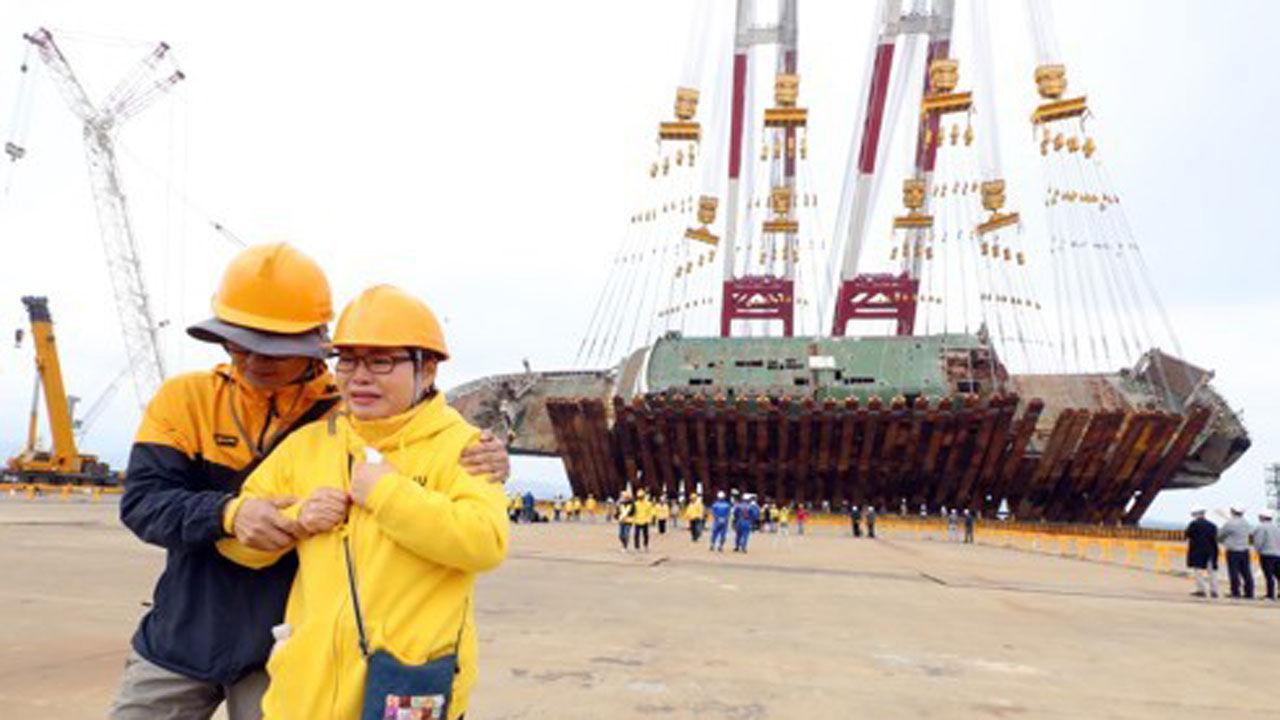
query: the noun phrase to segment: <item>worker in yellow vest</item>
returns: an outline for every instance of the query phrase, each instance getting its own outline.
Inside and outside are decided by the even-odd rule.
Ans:
[[[632,529],[634,522],[635,506],[628,493],[624,491],[621,495],[615,509],[614,518],[618,524],[619,539],[622,546],[622,552],[627,552]],[[587,501],[591,501],[590,495]]]
[[[654,506],[648,498],[645,490],[639,489],[636,494],[635,508],[632,516],[633,520],[633,545],[637,550],[641,550],[641,541],[643,538],[643,550],[648,553],[649,539],[649,527],[655,516]]]
[[[699,494],[695,492],[690,494],[689,500],[684,511],[684,517],[689,525],[692,541],[696,543],[700,539],[704,526],[705,511],[703,503]]]
[[[597,509],[597,503],[593,495],[588,494],[585,503],[585,509],[590,521],[594,523]]]
[[[654,505],[654,510],[658,528],[659,535],[665,535],[667,521],[671,518],[670,508],[664,497],[659,499]]]

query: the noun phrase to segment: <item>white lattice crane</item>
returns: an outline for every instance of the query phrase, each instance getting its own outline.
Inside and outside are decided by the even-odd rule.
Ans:
[[[145,405],[166,376],[158,342],[159,325],[152,312],[126,202],[119,175],[114,147],[114,133],[121,124],[142,111],[184,78],[183,73],[174,66],[167,43],[160,43],[123,78],[98,106],[94,105],[49,31],[41,28],[23,37],[35,46],[41,59],[71,110],[82,121],[86,155],[107,264],[134,386],[139,402]]]

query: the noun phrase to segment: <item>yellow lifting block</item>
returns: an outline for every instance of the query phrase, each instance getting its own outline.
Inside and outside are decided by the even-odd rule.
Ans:
[[[770,195],[770,205],[775,215],[782,216],[786,216],[790,214],[794,204],[794,191],[792,187],[784,185],[771,188]]]
[[[709,225],[715,221],[718,205],[718,199],[713,196],[701,195],[698,201],[698,221],[704,225]]]
[[[893,224],[894,229],[913,229],[928,228],[933,226],[934,220],[933,216],[913,211],[906,215],[895,217]]]
[[[1040,105],[1033,113],[1031,119],[1034,126],[1058,120],[1082,116],[1087,110],[1087,96],[1081,96],[1064,100],[1057,100]]]
[[[960,92],[925,96],[921,102],[922,113],[933,113],[944,114],[971,110],[972,105],[972,92]]]
[[[798,74],[782,73],[776,76],[775,81],[775,104],[780,107],[794,107],[798,98],[798,92],[800,77]]]
[[[767,220],[763,222],[763,232],[768,234],[783,233],[793,233],[798,231],[798,221],[786,218],[779,218],[781,219]]]
[[[1017,212],[1005,213],[993,212],[989,219],[978,225],[975,230],[978,235],[982,235],[988,233],[993,232],[1002,228],[1020,223],[1020,216]]]
[[[958,82],[958,60],[947,58],[933,60],[930,64],[928,70],[929,87],[932,93],[949,93],[954,90]]]
[[[903,181],[903,203],[905,207],[912,211],[917,211],[923,207],[925,199],[925,180],[910,178]]]
[[[999,180],[983,181],[981,185],[982,199],[982,204],[984,209],[995,212],[1002,208],[1006,199],[1005,194],[1005,180]]]
[[[699,142],[701,135],[700,124],[696,122],[688,122],[678,121],[676,122],[662,122],[659,126],[659,139],[665,141],[686,141]]]
[[[785,128],[790,127],[803,127],[807,125],[807,109],[791,107],[780,107],[765,109],[764,123],[765,127]]]
[[[718,235],[712,234],[708,228],[703,227],[701,228],[688,228],[685,233],[686,238],[692,240],[705,243],[709,245],[714,246],[718,244],[720,239]]]
[[[700,92],[696,89],[679,87],[676,92],[675,109],[675,115],[678,120],[686,122],[691,121],[696,114]]]
[[[1061,97],[1065,92],[1067,85],[1065,66],[1060,64],[1040,65],[1035,70],[1035,80],[1039,94],[1046,99],[1056,99]]]

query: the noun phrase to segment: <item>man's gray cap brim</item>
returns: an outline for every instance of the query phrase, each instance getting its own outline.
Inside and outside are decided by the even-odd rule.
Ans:
[[[323,359],[327,356],[327,334],[324,325],[303,333],[291,334],[273,333],[240,326],[215,318],[211,318],[188,327],[187,331],[190,336],[201,341],[220,344],[229,342],[247,349],[256,354],[273,357],[303,357]]]

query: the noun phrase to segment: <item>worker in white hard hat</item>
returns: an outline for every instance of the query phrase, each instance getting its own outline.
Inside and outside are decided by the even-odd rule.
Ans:
[[[732,505],[727,501],[724,491],[718,491],[715,502],[711,505],[712,527],[710,546],[709,550],[722,552],[727,535]]]
[[[1232,597],[1251,599],[1254,594],[1254,584],[1251,563],[1250,540],[1252,529],[1244,516],[1244,508],[1234,505],[1230,510],[1231,516],[1218,531],[1218,540],[1225,550]]]
[[[1274,516],[1272,510],[1263,510],[1258,513],[1258,525],[1254,528],[1251,538],[1251,543],[1259,555],[1262,573],[1266,586],[1266,599],[1273,601],[1277,600],[1277,585],[1280,581],[1280,528],[1273,520]]]

